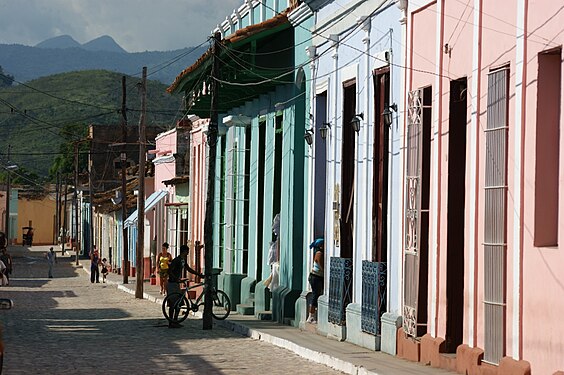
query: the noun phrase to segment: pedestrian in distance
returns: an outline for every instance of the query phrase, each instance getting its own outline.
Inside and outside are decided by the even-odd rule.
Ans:
[[[0,254],[0,259],[4,264],[6,268],[4,271],[4,276],[6,276],[7,281],[7,285],[9,285],[9,280],[10,276],[13,271],[13,261],[12,257],[8,252],[6,248],[5,247],[1,249]]]
[[[187,258],[189,251],[188,245],[181,245],[179,251],[179,255],[173,259],[168,268],[168,286],[167,293],[169,296],[175,293],[181,293],[180,284],[182,280],[182,272],[185,270],[190,273],[198,276],[204,279],[204,275],[193,269],[187,264]],[[179,311],[174,311],[173,306],[176,302],[169,299],[169,317],[173,317],[173,320],[177,320]],[[168,328],[181,328],[182,324],[169,322]]]
[[[110,266],[106,258],[103,258],[101,262],[102,269],[101,271],[103,279],[103,283],[106,283],[106,279],[109,272]]]
[[[306,321],[313,324],[317,324],[317,316],[318,300],[319,296],[323,294],[324,282],[324,273],[323,269],[324,261],[324,257],[323,253],[324,247],[324,240],[321,238],[317,238],[314,242],[310,244],[310,249],[313,249],[313,263],[308,280],[312,289],[312,297],[309,309],[309,315]]]
[[[99,283],[99,271],[100,259],[98,251],[95,246],[94,246],[93,250],[90,255],[91,263],[91,283],[95,283],[93,282]]]
[[[157,263],[157,272],[160,278],[160,295],[166,295],[168,280],[168,276],[169,264],[173,261],[172,255],[168,252],[169,244],[165,241],[162,245],[162,251],[158,254]]]
[[[53,247],[51,247],[49,251],[48,253],[47,251],[46,257],[48,264],[48,276],[49,278],[53,278],[53,265],[57,263],[57,259],[56,254],[53,249]]]

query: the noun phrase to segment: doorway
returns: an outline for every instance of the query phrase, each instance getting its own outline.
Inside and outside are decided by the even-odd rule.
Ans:
[[[389,104],[390,98],[389,68],[387,67],[376,72],[374,77],[375,93],[375,101],[376,115],[374,137],[374,154],[372,206],[372,261],[377,262],[387,262],[387,219],[388,197],[388,174],[389,152],[389,128],[385,123],[382,115]]]
[[[446,315],[447,313],[445,348],[447,353],[455,353],[457,347],[463,343],[464,288],[465,235],[464,231],[465,221],[465,193],[466,149],[467,109],[467,78],[450,81],[449,128],[448,167],[447,229],[447,275],[446,286],[447,302]]]
[[[343,83],[343,90],[344,94],[343,103],[342,134],[341,178],[341,197],[340,230],[341,234],[340,243],[340,254],[341,258],[352,258],[353,254],[354,208],[355,164],[355,140],[356,134],[351,125],[351,122],[356,113],[356,81],[353,79]]]

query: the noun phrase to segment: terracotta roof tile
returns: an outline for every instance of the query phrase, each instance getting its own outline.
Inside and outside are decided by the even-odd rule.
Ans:
[[[287,14],[293,10],[297,5],[297,1],[296,3],[274,17],[260,23],[248,26],[238,30],[221,41],[223,45],[226,45],[238,42],[263,31],[271,29],[288,22]],[[204,63],[211,55],[211,51],[208,49],[194,64],[186,68],[177,76],[175,80],[166,90],[167,92],[171,93],[176,90],[184,78]]]

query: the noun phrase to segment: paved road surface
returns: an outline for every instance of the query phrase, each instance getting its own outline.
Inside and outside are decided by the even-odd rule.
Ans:
[[[15,305],[13,310],[0,311],[0,319],[4,327],[5,357],[4,374],[165,374],[169,373],[180,374],[338,374],[333,369],[306,360],[286,350],[258,341],[239,336],[220,327],[203,332],[201,320],[189,319],[181,329],[169,329],[157,304],[137,299],[106,284],[91,284],[87,275],[81,268],[75,267],[69,258],[60,258],[54,270],[55,279],[47,279],[47,263],[42,257],[48,247],[34,247],[29,250],[23,247],[11,249],[15,262],[15,270],[10,287],[0,287],[0,296],[13,298]]]

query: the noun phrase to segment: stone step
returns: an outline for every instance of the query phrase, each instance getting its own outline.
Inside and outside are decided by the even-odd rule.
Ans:
[[[237,304],[236,309],[237,312],[241,315],[254,315],[254,305],[252,304]]]
[[[310,323],[306,322],[304,322],[303,327],[301,328],[304,332],[305,331],[313,333],[317,333],[317,324]]]
[[[256,312],[255,315],[256,316],[258,320],[272,320],[272,311],[262,311],[260,312]]]

